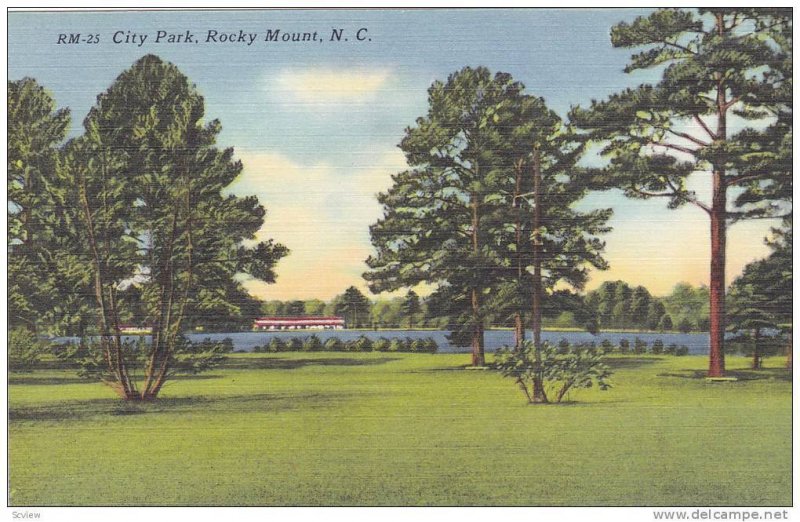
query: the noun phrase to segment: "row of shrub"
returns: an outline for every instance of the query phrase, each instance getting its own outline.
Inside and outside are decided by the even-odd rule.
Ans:
[[[615,353],[626,354],[643,354],[650,353],[656,355],[667,355],[684,356],[689,354],[689,348],[685,345],[678,345],[673,343],[666,346],[662,340],[657,339],[650,345],[643,339],[636,337],[631,345],[630,341],[626,339],[621,339],[617,345],[606,339],[601,342],[599,346],[595,342],[578,344],[579,347],[603,354]],[[560,353],[567,353],[570,349],[570,342],[562,338],[557,345],[557,351]]]
[[[344,341],[334,336],[324,341],[315,335],[304,337],[293,337],[286,339],[274,336],[267,344],[255,347],[254,351],[258,353],[305,352],[331,351],[336,352],[396,352],[419,353],[435,353],[438,349],[438,345],[433,338],[415,339],[409,337],[388,339],[383,337],[374,340],[362,335],[357,338]]]

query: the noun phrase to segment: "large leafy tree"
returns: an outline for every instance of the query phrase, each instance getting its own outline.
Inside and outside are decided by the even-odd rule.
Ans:
[[[656,68],[662,74],[659,82],[621,91],[602,101],[593,101],[588,109],[575,108],[570,116],[591,138],[606,143],[602,152],[610,161],[602,173],[607,185],[622,188],[628,196],[638,198],[666,198],[671,209],[691,203],[708,215],[710,222],[710,341],[709,376],[724,375],[725,251],[727,228],[731,221],[752,217],[779,216],[789,211],[791,181],[786,138],[791,129],[791,74],[791,10],[766,9],[717,9],[698,10],[659,9],[650,15],[613,26],[611,36],[613,46],[644,49],[633,55],[625,72]],[[711,201],[702,201],[685,183],[690,174],[700,171],[709,173]],[[730,201],[737,190],[740,197]]]
[[[11,326],[19,326],[35,331],[40,318],[52,312],[57,280],[52,269],[54,237],[52,215],[48,210],[53,208],[50,186],[55,176],[58,147],[65,137],[70,115],[67,109],[57,110],[53,99],[44,88],[30,77],[8,83],[7,104],[8,145],[7,151],[8,281],[9,322]]]
[[[428,112],[405,131],[400,147],[405,154],[409,169],[393,176],[393,186],[377,198],[384,208],[384,216],[370,228],[372,242],[378,253],[366,261],[371,270],[364,275],[373,293],[398,289],[426,282],[438,286],[437,294],[431,298],[438,308],[454,318],[451,338],[455,343],[472,346],[472,364],[478,366],[484,365],[484,329],[488,312],[485,301],[500,262],[495,247],[486,234],[494,215],[502,206],[497,187],[502,182],[500,129],[506,122],[502,121],[502,106],[520,93],[522,86],[505,73],[491,74],[488,69],[467,67],[448,76],[447,82],[435,81],[428,91]]]
[[[214,139],[221,129],[218,120],[204,122],[204,102],[194,86],[174,65],[148,54],[119,76],[112,86],[100,96],[84,122],[85,134],[69,145],[64,171],[64,183],[77,208],[76,242],[88,253],[104,359],[109,367],[104,379],[125,399],[154,399],[177,365],[176,352],[182,344],[180,333],[187,324],[197,324],[204,315],[241,314],[241,288],[233,276],[243,273],[266,282],[274,282],[274,265],[288,250],[270,240],[245,247],[245,240],[251,241],[264,221],[265,211],[256,198],[225,195],[222,191],[242,172],[242,163],[233,160],[233,149],[217,149]],[[130,285],[138,286],[145,311],[145,320],[152,330],[152,343],[148,346],[142,382],[134,382],[120,337],[120,290]]]

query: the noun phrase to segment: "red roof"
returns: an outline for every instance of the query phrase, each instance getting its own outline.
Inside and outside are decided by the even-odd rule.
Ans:
[[[326,325],[343,325],[345,320],[341,317],[331,316],[286,316],[282,317],[265,317],[256,319],[255,323],[258,325],[317,325],[321,324]]]

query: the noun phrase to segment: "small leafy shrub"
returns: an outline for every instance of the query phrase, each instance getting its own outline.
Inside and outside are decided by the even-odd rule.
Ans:
[[[664,351],[664,344],[662,340],[660,339],[656,339],[653,343],[651,347],[651,352],[656,355],[662,354]]]
[[[422,351],[424,346],[423,341],[420,339],[414,339],[409,343],[408,348],[409,346],[409,351],[413,353],[418,353]]]
[[[8,362],[9,370],[18,372],[31,371],[38,361],[48,348],[48,344],[38,339],[34,333],[24,328],[19,327],[10,331],[8,335]]]
[[[678,345],[674,343],[670,343],[667,347],[666,346],[665,353],[671,355],[675,355],[678,349]]]
[[[306,352],[313,352],[322,351],[323,345],[319,337],[315,335],[310,336],[305,338],[302,349]]]
[[[675,354],[677,356],[683,356],[688,355],[689,351],[688,347],[684,345],[681,345],[680,347],[676,349]]]
[[[373,343],[372,350],[378,352],[385,352],[389,351],[390,344],[391,344],[389,340],[385,338],[381,337]]]
[[[565,354],[569,353],[570,348],[570,344],[568,340],[565,338],[563,338],[559,340],[557,350],[559,354]]]
[[[388,350],[390,352],[401,352],[405,351],[405,344],[403,340],[397,338],[393,338],[390,343]]]
[[[637,336],[634,340],[634,353],[637,354],[642,354],[646,353],[647,349],[647,342],[638,337]]]
[[[347,342],[347,351],[354,352],[368,352],[372,350],[372,341],[367,337],[361,334],[357,339]]]
[[[335,337],[327,339],[324,343],[324,349],[327,351],[339,352],[344,351],[344,345],[340,339]]]
[[[270,340],[267,346],[267,352],[273,353],[282,352],[286,350],[286,343],[280,338],[276,336],[271,339]]]
[[[610,353],[613,351],[614,347],[613,343],[609,340],[608,339],[604,339],[601,343],[600,348],[601,346],[601,353],[605,355]]]
[[[303,342],[302,339],[295,337],[291,337],[286,343],[285,347],[285,351],[294,352],[302,350],[303,346]]]
[[[628,340],[626,339],[621,339],[619,343],[619,352],[623,354],[626,354],[630,352],[630,344]]]
[[[524,341],[520,351],[505,347],[498,351],[495,358],[494,368],[507,377],[513,378],[525,395],[530,403],[533,403],[533,388],[535,376],[540,375],[545,389],[546,402],[554,401],[560,403],[571,389],[580,388],[589,388],[596,385],[603,391],[612,387],[608,381],[612,373],[608,366],[602,360],[602,356],[596,353],[591,353],[589,349],[576,346],[571,349],[567,347],[566,353],[562,353],[562,346],[554,347],[547,342],[543,343],[541,354],[541,363],[536,363],[533,342]]]
[[[426,353],[435,354],[438,350],[438,345],[436,341],[432,337],[428,337],[423,340],[423,345],[422,352]]]

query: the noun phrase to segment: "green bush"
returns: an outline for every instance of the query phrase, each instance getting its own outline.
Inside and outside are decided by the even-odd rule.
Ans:
[[[405,351],[405,345],[402,339],[397,338],[393,338],[390,343],[388,350],[390,352],[401,352]]]
[[[653,343],[651,348],[651,352],[656,355],[660,354],[664,352],[664,344],[662,340],[660,339],[656,339]]]
[[[44,354],[48,347],[47,343],[39,340],[35,334],[24,328],[19,327],[10,331],[8,335],[8,363],[10,371],[30,371],[36,364],[42,354]]]
[[[281,338],[277,337],[272,337],[269,342],[267,346],[267,352],[274,353],[281,352],[286,350],[286,344]]]
[[[608,339],[604,339],[601,343],[601,351],[604,355],[612,352],[614,348],[614,347],[613,343],[609,340]]]
[[[500,371],[504,376],[513,378],[515,382],[524,392],[529,402],[533,402],[533,388],[535,376],[540,375],[548,402],[562,402],[569,390],[576,388],[587,388],[597,385],[602,391],[610,388],[609,379],[612,373],[610,369],[602,360],[602,356],[592,352],[588,347],[575,346],[563,353],[561,346],[555,348],[547,342],[543,343],[541,351],[541,364],[536,361],[535,352],[532,341],[524,341],[521,350],[516,350],[506,347],[498,351],[495,358],[494,368]]]
[[[621,339],[619,343],[619,352],[623,354],[626,354],[630,352],[630,344],[628,340],[626,339]]]
[[[303,347],[303,342],[301,338],[295,337],[291,337],[286,343],[285,350],[291,352],[301,351]]]
[[[675,355],[678,349],[678,345],[674,343],[670,343],[667,347],[666,346],[665,353],[671,355]]]
[[[356,339],[347,343],[347,351],[356,352],[368,352],[372,350],[372,342],[367,336],[361,335]]]
[[[323,345],[319,337],[313,334],[310,336],[306,337],[303,343],[303,351],[308,352],[313,352],[322,351]]]
[[[647,342],[638,337],[637,336],[634,340],[634,353],[637,354],[642,354],[646,353],[647,349]]]
[[[331,337],[324,342],[324,349],[327,351],[339,352],[344,351],[344,345],[340,339],[335,337]]]
[[[373,343],[372,350],[378,352],[385,352],[389,351],[391,343],[388,339],[381,337]]]
[[[675,355],[678,356],[683,356],[688,355],[689,351],[688,347],[684,345],[682,345],[676,350]]]
[[[557,353],[561,354],[565,354],[569,353],[570,349],[570,344],[568,340],[565,338],[563,338],[559,340],[557,347]]]
[[[436,341],[432,337],[428,337],[423,340],[423,347],[422,351],[426,353],[430,353],[432,354],[438,352],[438,345]]]

